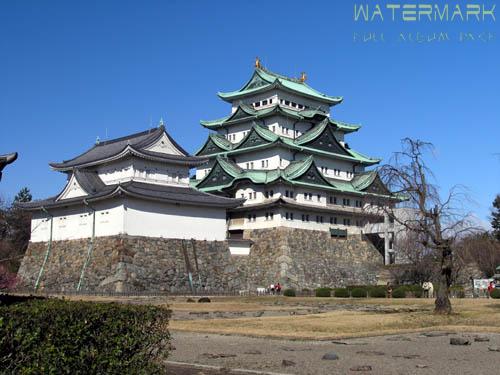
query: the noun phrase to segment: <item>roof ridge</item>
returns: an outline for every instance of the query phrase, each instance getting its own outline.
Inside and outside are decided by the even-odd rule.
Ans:
[[[149,129],[144,131],[113,139],[105,141],[98,142],[95,146],[97,147],[114,143],[122,141],[129,139],[131,139],[145,135],[154,133],[161,129],[162,133],[165,129],[163,125],[159,126],[161,127],[151,128]]]
[[[255,68],[256,71],[260,70],[279,79],[283,79],[291,81],[297,83],[301,84],[305,84],[305,82],[300,80],[301,79],[289,77],[282,74],[277,73],[269,70],[269,69],[262,67],[258,68]]]

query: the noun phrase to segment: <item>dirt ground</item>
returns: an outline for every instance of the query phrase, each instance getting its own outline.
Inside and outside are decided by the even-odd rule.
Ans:
[[[376,374],[420,374],[424,375],[437,374],[465,374],[484,375],[500,374],[500,334],[486,334],[439,332],[429,332],[339,340],[340,341],[287,340],[179,332],[173,332],[175,350],[169,360],[179,362],[195,363],[234,369],[249,369],[257,371],[285,374],[302,374],[306,375],[363,373]],[[466,338],[472,344],[457,346],[449,344],[452,337]],[[325,360],[321,358],[327,353],[336,353],[338,360]],[[200,369],[192,374],[209,374],[211,370]],[[474,341],[476,337],[486,341]]]
[[[213,298],[211,303],[193,303],[182,297],[169,300],[169,306],[173,311],[171,325],[174,349],[170,358],[171,364],[169,374],[302,374],[306,375],[363,373],[378,374],[500,374],[500,320],[500,301],[461,299],[453,300],[454,314],[446,317],[436,316],[432,313],[433,301],[421,299],[356,299],[257,297],[235,298]],[[179,362],[211,367],[188,370],[178,367]],[[450,339],[455,337],[467,339],[471,345],[450,345]],[[328,353],[334,353],[339,359],[327,360],[321,358]],[[236,372],[239,368],[254,372]]]
[[[314,374],[354,374],[358,373],[379,374],[464,374],[485,375],[500,374],[500,300],[482,299],[452,299],[454,313],[450,316],[437,316],[433,314],[433,299],[355,299],[267,296],[263,297],[211,297],[211,303],[198,303],[194,297],[141,297],[119,298],[120,303],[149,304],[164,306],[172,310],[170,325],[174,348],[167,364],[168,374],[185,375]],[[451,338],[463,338],[469,345],[450,345]],[[99,301],[109,301],[117,299],[105,297],[79,297],[74,299],[89,299]],[[335,359],[322,359],[329,352]]]

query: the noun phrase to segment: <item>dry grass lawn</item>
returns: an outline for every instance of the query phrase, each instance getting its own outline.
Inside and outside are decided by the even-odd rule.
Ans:
[[[296,311],[300,309],[313,308],[323,305],[335,305],[335,310],[320,314],[252,317],[225,319],[172,320],[170,325],[171,329],[191,332],[229,334],[264,337],[299,339],[325,339],[371,336],[433,330],[488,332],[500,332],[500,300],[472,299],[453,299],[454,314],[450,316],[437,316],[432,313],[433,300],[419,299],[357,299],[311,298],[259,297],[248,297],[246,298],[215,298],[210,304],[186,303],[185,299],[179,298],[169,301],[169,308],[175,311],[223,311],[228,312],[243,311]],[[380,306],[392,310],[390,313],[374,311],[355,311],[356,305],[368,307]]]

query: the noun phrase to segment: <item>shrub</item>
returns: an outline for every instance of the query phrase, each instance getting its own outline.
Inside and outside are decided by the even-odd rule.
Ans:
[[[465,291],[463,287],[464,286],[456,285],[455,285],[450,287],[450,291],[452,296],[456,298],[465,298]]]
[[[351,292],[351,296],[354,298],[366,298],[367,296],[367,292],[366,288],[353,288]]]
[[[102,374],[134,373],[147,374],[163,372],[160,361],[166,359],[170,347],[167,327],[170,311],[161,307],[129,305],[110,303],[73,302],[58,300],[31,300],[29,301],[0,306],[0,367],[7,373],[51,373]]]
[[[331,293],[332,289],[330,288],[317,288],[315,291],[315,296],[318,297],[331,297]]]
[[[285,289],[283,293],[284,296],[289,297],[296,297],[296,291],[293,289]]]
[[[350,296],[349,292],[347,288],[336,288],[334,291],[334,296],[336,297],[343,298],[347,298]]]
[[[421,286],[422,285],[416,284],[412,285],[410,285],[404,286],[406,292],[411,294],[413,297],[417,298],[421,298],[423,294],[423,290]]]
[[[369,290],[369,296],[373,298],[385,298],[386,296],[386,288],[384,287],[374,287]]]
[[[495,288],[495,290],[494,288],[490,294],[491,298],[498,299],[500,299],[500,290],[499,288]]]
[[[393,298],[405,298],[406,296],[406,292],[407,288],[403,286],[402,286],[395,289],[392,294]]]

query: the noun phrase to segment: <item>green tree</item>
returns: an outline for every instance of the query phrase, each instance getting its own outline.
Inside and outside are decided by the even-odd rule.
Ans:
[[[23,187],[17,194],[14,198],[14,202],[19,202],[23,203],[24,202],[28,202],[32,201],[32,195],[30,191],[27,187]]]
[[[496,238],[496,239],[500,241],[500,194],[498,194],[494,200],[493,203],[492,217],[491,224],[493,229],[493,233]]]

